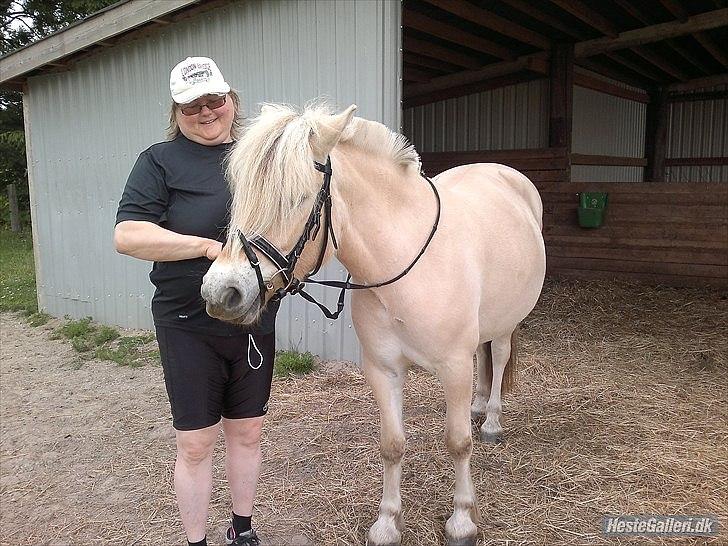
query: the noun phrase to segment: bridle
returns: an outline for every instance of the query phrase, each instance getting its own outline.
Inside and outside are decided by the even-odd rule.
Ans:
[[[386,281],[373,284],[359,284],[350,282],[351,274],[347,275],[346,281],[310,279],[321,268],[330,236],[335,249],[339,249],[332,226],[331,209],[331,179],[332,173],[330,156],[324,164],[314,161],[314,168],[323,173],[323,184],[316,197],[315,202],[301,235],[291,251],[285,257],[275,246],[261,236],[256,236],[249,239],[238,229],[237,234],[249,263],[256,273],[260,294],[260,307],[264,307],[266,293],[274,288],[273,279],[278,275],[282,276],[285,285],[276,291],[270,300],[277,301],[290,294],[299,294],[308,301],[317,305],[328,319],[337,319],[344,308],[344,295],[346,290],[378,288],[394,283],[403,277],[413,268],[425,251],[433,238],[439,223],[441,208],[440,196],[432,180],[421,171],[421,176],[427,180],[433,191],[437,204],[437,214],[429,236],[416,257],[400,274]],[[294,270],[307,242],[316,238],[322,225],[323,216],[323,242],[314,269],[304,276],[303,281],[294,277]],[[337,303],[337,310],[332,312],[303,290],[305,283],[312,283],[341,289]],[[266,282],[263,277],[260,267],[260,262],[254,248],[260,251],[276,266],[277,272]]]

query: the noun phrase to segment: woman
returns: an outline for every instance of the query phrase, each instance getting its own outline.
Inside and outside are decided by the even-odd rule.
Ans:
[[[233,504],[232,522],[225,543],[240,546],[258,546],[259,541],[251,525],[252,507],[261,464],[260,435],[270,393],[275,349],[274,323],[276,308],[266,313],[255,330],[245,330],[207,316],[200,294],[201,279],[221,250],[228,218],[229,191],[223,176],[222,161],[240,131],[238,94],[231,90],[214,61],[205,57],[187,58],[174,67],[169,78],[172,100],[168,141],[153,145],[141,153],[129,176],[117,213],[114,241],[117,252],[155,262],[149,277],[157,287],[151,305],[176,435],[177,453],[173,485],[189,545],[206,545],[206,525],[212,486],[212,453],[222,423],[225,438],[226,471]]]

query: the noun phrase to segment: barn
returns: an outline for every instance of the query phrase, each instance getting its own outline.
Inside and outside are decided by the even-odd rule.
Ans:
[[[545,233],[549,275],[588,278],[615,278],[679,286],[728,287],[728,8],[723,0],[670,0],[583,2],[579,0],[528,1],[391,0],[324,0],[267,2],[262,0],[123,0],[43,40],[0,58],[0,84],[23,92],[39,304],[48,314],[92,317],[101,322],[130,327],[151,327],[149,265],[114,254],[112,240],[114,214],[127,174],[140,151],[163,138],[169,106],[168,69],[187,55],[212,56],[242,96],[246,114],[254,114],[260,101],[303,103],[322,95],[340,107],[358,103],[360,116],[377,120],[408,136],[421,154],[425,170],[431,175],[464,162],[500,162],[524,171],[539,188],[545,205]],[[278,345],[308,351],[329,359],[359,360],[359,349],[349,315],[332,322],[299,299],[289,298],[278,316]],[[599,197],[599,227],[580,226],[579,205],[584,196]],[[312,294],[333,306],[337,294],[311,287]],[[321,272],[326,278],[344,277],[336,263]]]

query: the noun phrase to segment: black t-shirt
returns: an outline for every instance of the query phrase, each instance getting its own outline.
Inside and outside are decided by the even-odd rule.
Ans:
[[[116,223],[127,220],[148,221],[180,234],[199,236],[224,242],[229,216],[230,193],[224,177],[222,163],[232,144],[221,144],[217,146],[207,146],[192,142],[181,134],[173,140],[155,144],[140,154],[128,178],[117,212]],[[244,328],[212,318],[205,312],[205,304],[200,294],[202,279],[212,262],[205,257],[178,261],[155,262],[149,277],[156,289],[152,302],[152,311],[155,325],[173,327],[209,334],[229,336],[244,333],[268,333],[272,331],[278,306],[269,306],[258,325]]]

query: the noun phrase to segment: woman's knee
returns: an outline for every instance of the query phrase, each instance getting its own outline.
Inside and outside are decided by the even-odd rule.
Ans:
[[[217,430],[213,433],[206,429],[191,431],[177,431],[177,449],[178,455],[187,463],[193,465],[197,465],[209,459],[212,455],[217,437]]]
[[[223,426],[226,442],[250,448],[254,448],[260,444],[264,417],[255,417],[257,418],[233,419],[223,419]]]

